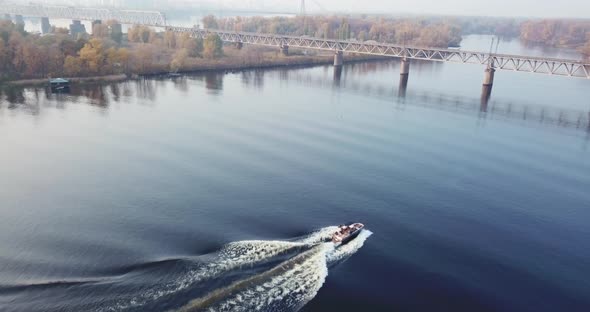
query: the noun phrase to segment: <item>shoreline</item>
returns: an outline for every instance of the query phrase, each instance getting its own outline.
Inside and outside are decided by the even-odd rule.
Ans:
[[[298,58],[295,56],[291,58],[283,58],[260,64],[251,63],[237,64],[229,62],[225,63],[209,64],[202,64],[186,67],[173,73],[182,74],[192,74],[225,71],[239,71],[263,69],[284,68],[293,68],[323,65],[333,65],[333,59],[331,56],[319,57],[302,57]],[[114,74],[84,77],[63,77],[73,84],[80,85],[98,83],[119,82],[168,75],[172,71],[155,70],[150,72],[139,74]],[[38,87],[47,85],[50,78],[38,78],[34,79],[24,79],[0,82],[0,88],[13,87]],[[388,58],[377,56],[352,56],[343,63],[346,64],[368,62],[388,60]]]

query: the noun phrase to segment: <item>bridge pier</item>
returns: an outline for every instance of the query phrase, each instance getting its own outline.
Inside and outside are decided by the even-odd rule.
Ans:
[[[491,96],[492,89],[494,78],[495,69],[492,67],[487,67],[484,72],[484,78],[482,87],[480,111],[485,112],[487,111],[488,103]]]
[[[75,38],[80,34],[86,34],[86,29],[84,25],[82,24],[80,20],[72,20],[72,24],[70,24],[70,34]]]
[[[410,60],[404,57],[401,62],[400,67],[400,80],[398,90],[398,96],[401,97],[405,97],[406,95],[407,87],[409,78]]]
[[[41,17],[41,32],[42,34],[46,34],[50,32],[51,30],[51,26],[48,17]]]
[[[19,25],[23,25],[25,24],[24,19],[22,15],[15,15],[14,18],[15,18],[14,21],[15,19],[15,24]]]
[[[241,50],[243,47],[243,43],[241,42],[236,42],[235,45],[236,49]]]
[[[485,69],[484,74],[484,78],[483,85],[485,86],[489,86],[491,87],[493,85],[495,69],[491,67],[489,67]]]
[[[281,52],[284,56],[288,56],[289,54],[289,46],[285,44],[284,44],[280,46],[280,50]]]
[[[334,57],[334,66],[337,67],[341,67],[343,64],[343,51],[339,51],[341,50],[337,51],[336,50]]]
[[[408,76],[409,74],[410,64],[410,60],[404,57],[401,62],[400,75],[404,75]]]

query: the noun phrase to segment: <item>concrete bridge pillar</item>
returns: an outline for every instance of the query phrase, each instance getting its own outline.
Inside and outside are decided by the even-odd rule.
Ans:
[[[402,98],[406,96],[406,93],[408,84],[409,74],[410,64],[410,60],[404,57],[401,62],[400,69],[400,79],[398,89],[398,96]]]
[[[243,47],[243,43],[241,42],[237,42],[236,41],[235,46],[238,50],[241,50]]]
[[[487,111],[488,103],[491,96],[492,89],[494,78],[495,69],[492,67],[487,67],[484,72],[484,78],[482,87],[480,111],[485,112]]]
[[[493,85],[495,69],[491,67],[488,67],[484,72],[484,78],[483,85],[486,86],[491,86]]]
[[[334,66],[341,67],[343,64],[343,51],[336,51],[334,57]]]
[[[404,57],[401,62],[400,73],[400,75],[404,75],[407,76],[409,75],[410,65],[410,60]]]
[[[48,17],[41,17],[41,30],[42,34],[46,34],[50,32],[51,30],[51,26]]]
[[[70,23],[70,34],[75,38],[76,38],[78,34],[86,34],[86,29],[84,25],[85,24],[82,24],[80,20],[74,20],[73,20],[71,25]]]
[[[288,56],[289,54],[289,46],[285,44],[284,44],[280,46],[281,53],[285,56]]]
[[[15,15],[15,24],[19,25],[23,25],[25,24],[24,19],[22,15]]]

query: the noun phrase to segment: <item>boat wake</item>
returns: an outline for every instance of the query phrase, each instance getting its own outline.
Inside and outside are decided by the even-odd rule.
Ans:
[[[323,228],[309,235],[289,241],[243,241],[230,243],[213,253],[188,258],[172,259],[136,266],[119,275],[84,281],[64,281],[34,285],[0,286],[0,308],[6,306],[8,311],[98,311],[102,312],[123,311],[297,311],[313,298],[324,283],[329,268],[345,260],[361,248],[372,232],[363,229],[358,236],[345,245],[336,245],[329,240],[338,227]]]

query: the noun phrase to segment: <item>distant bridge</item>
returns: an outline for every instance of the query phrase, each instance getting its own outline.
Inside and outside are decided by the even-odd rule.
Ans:
[[[116,20],[120,23],[125,24],[136,24],[163,27],[166,27],[166,19],[163,13],[156,11],[122,10],[76,7],[52,5],[40,5],[32,4],[24,5],[5,3],[0,3],[0,14],[5,14],[9,15],[58,19],[84,20],[88,20],[92,21],[97,20]]]

